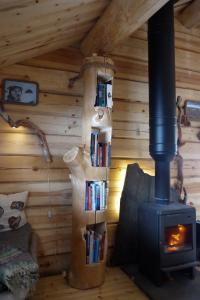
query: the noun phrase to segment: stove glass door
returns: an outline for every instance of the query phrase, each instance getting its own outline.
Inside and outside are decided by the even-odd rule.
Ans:
[[[182,251],[192,250],[192,224],[176,224],[178,225],[167,227],[165,227],[165,235],[164,252],[167,253],[172,253]]]

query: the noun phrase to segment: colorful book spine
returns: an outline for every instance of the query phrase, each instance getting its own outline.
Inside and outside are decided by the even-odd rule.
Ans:
[[[91,143],[90,150],[91,162],[92,166],[97,167],[108,167],[110,166],[111,156],[111,143],[109,142],[107,143],[99,142],[99,138],[100,132],[98,129],[94,129],[91,134]]]
[[[100,197],[101,191],[100,186],[97,182],[96,187],[96,210],[100,210]]]
[[[95,185],[93,182],[91,185],[91,192],[92,194],[91,199],[92,197],[91,210],[93,210],[93,212],[96,208],[96,198]]]
[[[91,186],[89,183],[88,190],[88,210],[91,210],[92,205],[91,204],[92,199],[91,198]]]
[[[86,232],[84,235],[84,236],[86,243],[86,264],[90,264],[97,263],[104,259],[105,240],[105,232],[102,234],[100,234],[96,232],[93,230],[86,230]]]
[[[90,246],[90,236],[89,231],[86,231],[85,235],[86,245],[86,263],[89,264],[89,260]]]
[[[91,210],[93,211],[98,210],[102,210],[106,208],[107,204],[108,190],[106,181],[87,181],[86,183],[85,202],[85,209],[86,211]]]
[[[99,261],[99,245],[100,247],[99,239],[97,236],[94,241],[94,246],[93,261],[94,263],[98,263]]]
[[[90,264],[94,262],[93,260],[94,250],[94,231],[90,231],[90,237],[89,241],[90,239],[89,246],[89,262]]]

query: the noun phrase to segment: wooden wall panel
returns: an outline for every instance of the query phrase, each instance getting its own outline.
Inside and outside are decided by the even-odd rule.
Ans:
[[[39,237],[39,257],[41,274],[51,274],[62,271],[68,266],[70,259],[71,214],[72,194],[68,170],[62,159],[63,155],[70,147],[81,144],[81,132],[82,98],[83,86],[81,80],[77,81],[72,89],[68,87],[68,80],[79,72],[82,59],[80,52],[77,48],[68,48],[49,53],[0,70],[0,80],[7,78],[38,81],[40,87],[39,104],[34,107],[30,106],[6,105],[6,109],[15,119],[28,117],[39,125],[46,135],[54,159],[52,164],[48,165],[43,158],[37,137],[31,132],[25,128],[12,129],[0,118],[0,193],[20,192],[26,190],[30,191],[26,210],[28,219]],[[108,237],[110,250],[114,246],[115,233],[119,215],[120,198],[126,171],[127,164],[138,163],[148,173],[154,176],[154,163],[150,157],[148,151],[149,128],[148,123],[148,93],[146,27],[144,26],[113,53],[112,57],[115,61],[117,69],[114,85],[113,132],[112,162],[110,177],[110,192],[107,217],[108,223]],[[200,101],[199,73],[200,69],[200,33],[196,28],[190,32],[182,26],[176,22],[176,63],[177,95],[182,96],[184,100],[191,99]],[[180,149],[184,159],[184,167],[185,183],[188,193],[188,199],[197,209],[197,215],[200,219],[200,146],[197,134],[200,129],[200,123],[194,121],[191,127],[183,128],[183,138],[187,143]],[[174,161],[171,165],[172,185],[174,184],[177,170]]]

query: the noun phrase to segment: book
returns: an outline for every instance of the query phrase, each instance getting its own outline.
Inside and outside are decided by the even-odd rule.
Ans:
[[[101,130],[97,128],[93,128],[91,134],[90,157],[91,155],[91,165],[95,167],[106,167],[110,166],[111,147],[111,143],[109,142],[105,142],[106,140],[106,132],[104,131],[99,131]]]
[[[97,236],[94,241],[94,247],[93,260],[94,264],[95,263],[99,262],[99,247],[100,245],[98,236]]]
[[[86,211],[91,210],[93,210],[92,211],[105,209],[107,204],[107,195],[108,197],[107,185],[106,181],[86,181],[86,185],[85,202],[85,209]]]
[[[89,183],[88,188],[88,210],[91,210],[92,205],[91,204],[91,186]]]
[[[107,95],[106,88],[106,84],[104,83],[99,83],[101,82],[97,83],[97,92],[95,106],[107,107],[106,106],[106,99]]]
[[[86,231],[85,235],[84,235],[86,242],[86,264],[89,264],[89,259],[90,247],[90,243],[89,239],[90,239],[89,231]]]
[[[97,84],[96,91],[96,95],[95,106],[106,107],[112,108],[113,104],[112,95],[112,82],[110,81],[106,82],[98,82]]]
[[[87,229],[84,235],[84,236],[86,243],[86,264],[90,264],[97,263],[104,259],[105,237],[105,232],[101,234],[91,229]]]
[[[88,196],[89,198],[88,191],[88,184],[86,181],[86,187],[85,191],[86,189],[85,194],[85,210],[88,210]]]
[[[100,130],[96,128],[93,128],[92,132],[91,133],[91,137],[90,152],[91,162],[92,166],[96,164],[98,150],[98,137]]]
[[[96,185],[96,210],[100,210],[100,195],[101,191],[99,183],[94,184]]]
[[[91,200],[92,198],[91,205],[91,210],[93,210],[93,212],[96,208],[96,196],[95,185],[93,182],[91,185]]]
[[[93,258],[94,252],[94,231],[91,230],[90,232],[89,247],[89,262],[90,264],[94,262]]]

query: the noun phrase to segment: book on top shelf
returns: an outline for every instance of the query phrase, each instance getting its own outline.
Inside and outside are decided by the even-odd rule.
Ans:
[[[98,82],[97,81],[96,96],[95,106],[103,107],[107,107],[112,108],[113,104],[112,97],[112,83],[111,81],[105,82],[100,82],[102,81]]]

